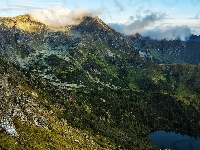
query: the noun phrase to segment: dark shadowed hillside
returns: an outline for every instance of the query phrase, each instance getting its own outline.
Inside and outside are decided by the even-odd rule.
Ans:
[[[194,64],[198,65],[200,62],[199,55],[200,57],[200,44],[198,40],[198,36],[190,36],[188,40],[187,41],[175,40],[162,40],[160,41],[156,40],[152,40],[148,38],[144,38],[138,34],[134,36],[125,37],[133,47],[140,52],[140,54],[144,59],[153,61],[154,62],[161,64],[168,64],[179,63],[183,64],[184,63]]]

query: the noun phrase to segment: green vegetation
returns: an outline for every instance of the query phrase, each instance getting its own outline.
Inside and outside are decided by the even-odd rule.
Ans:
[[[0,139],[2,148],[21,149],[45,149],[49,148],[62,149],[71,148],[96,149],[114,149],[114,147],[125,149],[156,149],[151,143],[149,137],[149,132],[158,129],[171,129],[184,132],[190,135],[197,136],[200,134],[198,118],[200,114],[199,109],[199,98],[200,94],[195,90],[199,76],[197,72],[200,68],[196,66],[188,65],[164,65],[158,66],[156,65],[151,68],[132,68],[120,69],[117,72],[120,88],[115,90],[97,83],[87,81],[87,74],[82,73],[82,79],[88,82],[86,87],[74,91],[56,90],[55,96],[55,87],[46,82],[41,80],[31,73],[25,74],[25,76],[21,76],[25,70],[18,71],[15,76],[16,80],[9,80],[12,85],[17,84],[21,84],[28,91],[35,91],[38,95],[39,102],[47,108],[54,111],[57,119],[51,117],[51,115],[47,115],[48,121],[51,126],[47,129],[41,128],[25,122],[20,121],[19,118],[12,118],[19,134],[18,138],[7,135],[3,132]],[[92,138],[95,144],[92,146],[91,141],[87,141],[80,135],[85,133]],[[8,74],[14,66],[4,65],[1,60],[1,65],[6,69]],[[57,104],[63,105],[64,110],[59,110]],[[193,84],[188,86],[188,82],[193,78]],[[61,118],[66,120],[68,124],[64,124]],[[195,70],[196,78],[192,75]],[[29,80],[30,76],[33,76],[32,80]],[[189,72],[187,76],[184,73]],[[17,74],[21,74],[19,77]]]
[[[158,148],[151,143],[149,136],[149,132],[160,129],[180,131],[189,135],[196,136],[200,136],[200,124],[199,120],[200,112],[200,66],[187,64],[158,65],[141,59],[138,53],[127,44],[119,34],[108,28],[102,27],[102,23],[95,25],[95,19],[86,18],[94,27],[94,31],[88,30],[89,26],[82,25],[73,27],[65,32],[44,32],[34,33],[24,32],[21,39],[27,41],[23,48],[15,47],[20,45],[15,42],[12,38],[9,44],[6,38],[4,43],[5,50],[9,51],[11,46],[15,52],[12,56],[16,56],[17,60],[10,62],[10,56],[0,58],[0,80],[4,86],[2,92],[4,96],[0,107],[17,106],[9,110],[20,110],[19,114],[11,116],[14,125],[19,136],[17,137],[7,134],[5,130],[0,131],[0,149],[116,149],[139,150],[146,149],[153,150]],[[28,64],[25,70],[20,65],[21,59]],[[20,113],[28,118],[23,120]],[[11,36],[15,32],[10,32]],[[30,46],[31,51],[27,51]],[[5,100],[8,104],[3,103]]]

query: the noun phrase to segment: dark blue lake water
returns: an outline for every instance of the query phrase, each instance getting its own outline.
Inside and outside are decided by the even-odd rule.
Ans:
[[[161,130],[155,132],[154,133],[150,133],[150,138],[153,144],[162,149],[179,150],[200,150],[200,138],[197,138],[197,139],[184,135],[178,134],[174,132],[168,132]]]

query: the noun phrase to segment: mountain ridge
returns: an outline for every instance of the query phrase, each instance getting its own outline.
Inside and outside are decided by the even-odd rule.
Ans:
[[[178,40],[153,40],[147,37],[146,38],[141,36],[142,35],[138,35],[134,36],[127,36],[126,38],[129,42],[136,50],[140,52],[140,53],[144,59],[152,61],[159,64],[175,64],[179,63],[183,64],[186,63],[198,65],[200,62],[199,58],[200,54],[200,48],[199,50],[200,43],[194,40],[188,40],[184,41]]]
[[[142,45],[143,44],[127,40],[122,34],[116,32],[100,20],[96,18],[86,17],[81,24],[66,29],[68,30],[53,30],[45,26],[38,32],[30,32],[17,27],[1,25],[0,32],[1,41],[0,46],[1,55],[0,58],[0,73],[3,74],[0,78],[4,82],[1,90],[2,94],[0,108],[8,108],[6,119],[11,121],[10,127],[14,128],[18,136],[11,136],[5,127],[6,121],[0,118],[0,125],[1,129],[0,136],[0,148],[5,149],[9,148],[14,149],[81,149],[159,149],[151,143],[149,136],[149,132],[160,129],[179,131],[192,136],[196,137],[200,135],[200,124],[198,120],[200,113],[200,93],[199,88],[200,70],[200,66],[188,64],[157,64],[150,59],[146,60],[141,57],[141,54],[135,45]],[[139,42],[143,37],[138,36]],[[23,120],[23,116],[28,119]],[[4,103],[5,100],[8,104]]]

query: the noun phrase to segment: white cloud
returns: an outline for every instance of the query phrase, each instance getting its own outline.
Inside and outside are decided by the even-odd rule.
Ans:
[[[41,11],[37,10],[31,10],[29,14],[38,20],[50,26],[55,27],[60,27],[70,25],[75,25],[79,24],[83,17],[87,16],[88,15],[87,11],[84,10],[79,8],[80,9],[75,9],[74,11],[70,11],[68,8],[64,8],[60,6],[55,6],[57,7],[53,7],[51,10],[47,10],[47,9]]]
[[[101,13],[101,10],[94,10],[89,12],[83,9],[79,8],[76,9],[72,11],[67,8],[65,8],[61,6],[56,6],[51,9],[52,10],[48,10],[46,9],[41,11],[39,10],[31,10],[29,13],[30,15],[43,23],[52,27],[60,27],[74,25],[78,25],[82,20],[85,16],[95,16],[100,13]]]
[[[190,36],[191,34],[191,30],[188,26],[184,25],[180,26],[166,27],[160,28],[162,27],[158,27],[150,30],[145,30],[140,33],[143,36],[149,37],[153,39],[161,40],[163,39],[172,40],[177,39],[177,38],[182,40],[184,41],[186,37]]]
[[[126,35],[136,35],[134,34],[139,33],[143,36],[145,36],[150,37],[150,38],[159,40],[164,39],[172,40],[178,38],[182,40],[185,40],[185,36],[186,37],[190,35],[192,31],[191,30],[188,26],[184,25],[179,26],[180,21],[183,25],[184,22],[182,20],[178,20],[169,18],[166,17],[168,16],[164,13],[153,12],[143,17],[142,16],[138,17],[137,18],[136,20],[132,20],[132,22],[127,25],[128,24],[111,23],[107,25],[109,25],[117,31],[122,33]],[[169,21],[174,23],[174,26],[169,26],[169,22]],[[163,26],[159,27],[154,26],[158,23],[162,25]],[[163,20],[167,21],[168,22],[163,22]],[[168,26],[165,25],[167,25],[168,23]]]
[[[165,13],[157,12],[153,12],[143,17],[141,16],[136,16],[137,18],[137,20],[134,20],[130,23],[128,25],[115,23],[110,24],[108,24],[119,32],[121,32],[125,34],[126,35],[132,35],[142,31],[146,28],[150,27],[156,24],[156,22],[160,21],[166,18],[166,14]]]

